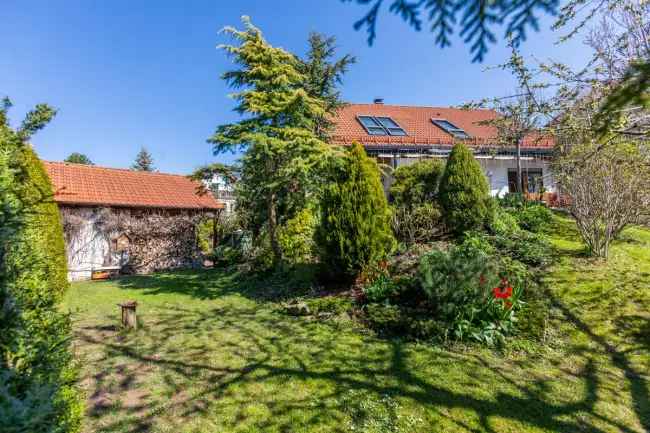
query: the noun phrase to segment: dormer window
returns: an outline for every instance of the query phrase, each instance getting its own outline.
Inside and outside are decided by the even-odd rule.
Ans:
[[[382,136],[386,135],[395,136],[406,136],[407,134],[404,129],[397,124],[392,118],[388,117],[360,116],[356,117],[369,135]]]
[[[469,139],[470,135],[463,130],[463,129],[456,126],[447,120],[443,119],[431,119],[434,124],[442,129],[446,132],[456,138],[463,139]]]

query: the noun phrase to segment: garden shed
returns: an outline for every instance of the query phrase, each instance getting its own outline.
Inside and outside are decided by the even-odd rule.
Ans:
[[[118,271],[122,273],[143,274],[161,270],[197,266],[201,264],[201,259],[197,236],[197,225],[202,219],[213,217],[224,208],[211,194],[201,194],[200,185],[184,176],[154,172],[146,172],[58,162],[43,162],[53,185],[54,199],[60,208],[65,236],[69,280],[89,279],[97,273]]]

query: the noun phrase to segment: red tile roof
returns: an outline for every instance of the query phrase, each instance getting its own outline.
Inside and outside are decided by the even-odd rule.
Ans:
[[[496,118],[497,114],[494,110],[478,109],[466,110],[457,108],[439,107],[423,107],[376,104],[349,104],[339,110],[334,120],[335,126],[331,141],[336,144],[350,144],[354,141],[367,145],[452,145],[456,139],[433,123],[431,119],[444,119],[463,129],[470,135],[471,139],[463,141],[472,145],[490,145],[496,134],[496,129],[492,126],[483,124],[479,122]],[[407,136],[370,136],[356,118],[361,115],[380,116],[390,117],[400,125],[406,132]],[[545,140],[535,139],[524,139],[524,147],[531,148],[549,148],[553,146],[552,139]]]
[[[119,207],[179,209],[190,210],[203,210],[218,209],[224,207],[210,194],[197,195],[199,184],[184,176],[151,172],[144,172],[59,162],[43,162],[54,187],[54,200],[61,204],[114,206]]]

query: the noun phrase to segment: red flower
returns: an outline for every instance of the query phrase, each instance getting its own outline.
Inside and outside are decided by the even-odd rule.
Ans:
[[[511,286],[506,286],[508,287],[497,287],[493,288],[493,293],[495,298],[500,299],[506,299],[511,297],[512,295],[513,290]]]

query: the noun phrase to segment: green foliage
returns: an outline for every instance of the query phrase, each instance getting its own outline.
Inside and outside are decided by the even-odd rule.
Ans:
[[[448,228],[454,235],[459,236],[469,230],[481,230],[489,225],[493,217],[494,209],[489,193],[489,186],[480,166],[473,156],[471,151],[463,143],[454,145],[441,180],[439,198],[444,220]]]
[[[390,11],[399,16],[418,32],[424,27],[436,34],[435,43],[442,48],[450,46],[454,27],[458,26],[464,42],[470,44],[470,51],[474,54],[473,62],[481,62],[488,51],[488,44],[496,42],[494,26],[506,25],[505,33],[516,45],[526,39],[528,28],[538,30],[538,18],[536,12],[541,11],[554,16],[560,0],[514,0],[506,2],[498,1],[486,2],[482,0],[448,0],[426,1],[392,0],[389,7]],[[368,42],[371,46],[376,36],[377,21],[383,1],[357,0],[355,2],[365,5],[373,3],[368,13],[354,24],[356,31],[365,26],[368,33]],[[427,17],[429,22],[426,26],[422,16]],[[356,0],[342,0],[348,2]],[[585,2],[577,1],[581,5]]]
[[[327,274],[345,277],[353,277],[361,271],[385,258],[394,249],[395,243],[390,227],[390,212],[380,179],[379,171],[376,162],[367,156],[362,146],[355,142],[338,167],[332,168],[333,181],[324,187],[321,202],[322,215],[317,234],[317,242],[320,248],[321,261],[327,268]]]
[[[308,95],[324,102],[325,115],[319,116],[315,121],[315,129],[320,139],[326,141],[331,130],[335,123],[331,120],[336,111],[344,105],[338,86],[342,84],[344,75],[352,64],[356,63],[356,58],[349,54],[335,60],[336,48],[336,39],[332,37],[327,37],[321,34],[313,32],[308,37],[309,49],[305,59],[300,60],[297,67],[306,79],[303,85]]]
[[[26,141],[35,132],[41,129],[56,113],[47,106],[39,106],[29,114],[18,131],[13,131],[9,126],[6,114],[11,103],[6,99],[0,112],[0,305],[4,306],[0,311],[0,423],[7,432],[74,432],[79,430],[83,407],[74,386],[76,375],[68,348],[70,335],[69,317],[59,311],[59,303],[67,286],[65,253],[62,228],[58,208],[52,200],[52,191],[49,179],[42,164]]]
[[[307,206],[293,218],[287,221],[278,231],[278,239],[284,255],[285,260],[290,264],[296,264],[309,262],[313,258],[314,252],[314,236],[317,224],[317,221],[311,208]]]
[[[412,208],[400,207],[394,209],[392,221],[392,227],[396,237],[400,240],[409,244],[432,241],[438,238],[443,234],[445,230],[441,215],[440,209],[434,204],[430,203],[426,203]]]
[[[340,315],[351,310],[353,306],[351,299],[346,296],[326,296],[322,297],[309,299],[306,303],[313,314],[323,313],[328,313],[336,315]]]
[[[390,193],[392,201],[395,205],[411,208],[421,205],[434,202],[438,191],[438,186],[442,175],[444,171],[444,165],[441,161],[432,159],[427,159],[408,165],[401,166],[397,168],[393,175],[395,180],[390,189]]]
[[[523,194],[508,194],[503,198],[498,200],[501,209],[497,210],[498,216],[495,216],[495,220],[499,218],[506,219],[502,222],[510,218],[504,214],[505,212],[515,219],[519,227],[534,233],[538,233],[544,231],[550,224],[552,220],[552,212],[543,203],[524,200]]]
[[[382,275],[373,282],[373,283],[363,288],[363,291],[366,301],[370,303],[381,303],[387,301],[399,293],[400,289],[399,285],[389,277],[385,275]]]
[[[93,165],[95,164],[91,161],[89,157],[84,154],[79,153],[77,152],[73,152],[63,161],[65,162],[79,164],[89,165]]]
[[[245,153],[241,159],[241,177],[237,185],[238,207],[258,242],[264,232],[268,234],[274,266],[279,266],[283,259],[283,252],[278,237],[278,229],[302,210],[306,205],[309,195],[317,188],[320,169],[332,150],[316,133],[317,121],[326,115],[326,103],[320,99],[312,96],[304,89],[307,78],[300,70],[300,62],[294,55],[280,48],[271,46],[263,37],[261,31],[251,24],[250,19],[243,17],[245,29],[241,31],[228,27],[224,29],[238,44],[221,46],[240,68],[223,73],[222,78],[233,88],[238,90],[233,96],[237,103],[235,111],[247,117],[238,123],[221,125],[209,140],[215,147],[215,154],[244,149]]]
[[[435,307],[437,316],[446,326],[444,338],[479,341],[489,345],[501,344],[504,340],[505,336],[514,332],[517,319],[515,313],[521,306],[520,297],[524,288],[516,285],[511,297],[505,300],[495,298],[491,290],[500,284],[504,285],[503,278],[508,279],[508,275],[498,268],[498,264],[486,251],[486,245],[467,242],[453,248],[448,252],[436,250],[422,257],[419,271],[422,287]]]
[[[132,170],[138,171],[142,171],[151,172],[155,170],[153,158],[151,154],[150,154],[143,146],[136,156],[135,160],[131,167]]]
[[[516,215],[519,224],[522,229],[535,233],[543,232],[547,228],[548,228],[552,220],[552,212],[545,206],[541,204],[529,204],[521,209]]]

